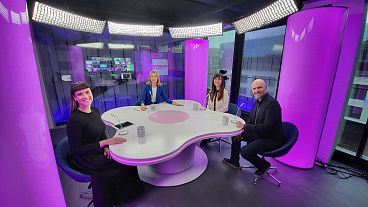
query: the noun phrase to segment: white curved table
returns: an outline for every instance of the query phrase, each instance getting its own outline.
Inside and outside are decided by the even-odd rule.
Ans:
[[[149,105],[146,111],[141,111],[139,106],[129,106],[112,109],[102,114],[102,118],[104,122],[110,125],[116,125],[122,122],[128,121],[134,124],[125,128],[129,133],[125,135],[118,135],[118,131],[115,135],[127,138],[127,142],[120,144],[110,146],[113,159],[121,163],[128,165],[138,166],[139,174],[141,179],[146,182],[156,186],[174,186],[183,184],[192,181],[201,175],[207,167],[207,158],[205,153],[198,147],[194,143],[200,140],[213,137],[228,137],[240,134],[243,131],[235,127],[234,120],[238,120],[244,123],[242,119],[231,114],[224,113],[207,110],[193,110],[193,103],[198,104],[199,108],[203,108],[198,102],[187,100],[175,100],[175,102],[183,104],[185,106],[176,106],[166,103],[156,104],[158,109],[154,112]],[[139,145],[137,135],[137,126],[145,126],[145,143]],[[223,116],[229,117],[229,124],[226,126],[222,125]]]

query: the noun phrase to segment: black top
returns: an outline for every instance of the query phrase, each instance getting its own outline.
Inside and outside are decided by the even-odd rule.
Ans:
[[[91,106],[91,113],[86,113],[76,109],[72,112],[71,116],[67,124],[67,133],[70,144],[71,150],[71,164],[75,167],[82,170],[87,173],[91,173],[95,172],[99,170],[97,165],[102,164],[107,164],[104,162],[110,162],[103,154],[103,150],[104,149],[100,148],[99,141],[106,139],[105,129],[105,125],[100,116],[99,112],[96,107]]]
[[[213,103],[214,101],[214,111],[216,111],[216,102],[218,91],[217,89],[215,92],[214,99]]]
[[[245,127],[245,135],[252,136],[258,138],[264,138],[273,139],[277,140],[282,141],[284,140],[283,136],[281,108],[277,100],[275,99],[267,93],[266,93],[262,100],[256,102],[254,107],[248,120]]]

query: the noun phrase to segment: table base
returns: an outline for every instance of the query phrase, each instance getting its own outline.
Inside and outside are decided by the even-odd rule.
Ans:
[[[199,177],[205,170],[207,166],[208,162],[207,157],[205,153],[202,149],[197,146],[193,145],[195,146],[190,146],[186,149],[179,155],[165,162],[150,166],[138,166],[138,170],[140,178],[145,182],[155,186],[161,186],[161,187],[181,185],[192,181]],[[177,173],[169,174],[164,170],[163,172],[162,169],[169,169],[173,162],[179,163],[183,161],[183,157],[194,158],[190,166],[182,171]],[[165,165],[169,165],[166,168]],[[160,169],[163,173],[160,173]]]

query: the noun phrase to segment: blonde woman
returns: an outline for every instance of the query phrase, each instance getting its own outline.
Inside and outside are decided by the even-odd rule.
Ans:
[[[146,85],[142,93],[141,100],[140,99],[141,106],[141,110],[146,110],[145,104],[146,105],[160,103],[164,101],[170,104],[172,104],[178,106],[183,106],[183,105],[172,101],[172,100],[168,98],[165,92],[165,90],[160,81],[160,79],[159,75],[156,71],[152,70],[149,74],[148,79],[146,83]]]

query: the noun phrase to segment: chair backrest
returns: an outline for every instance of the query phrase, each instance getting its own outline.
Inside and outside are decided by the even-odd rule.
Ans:
[[[229,103],[228,110],[228,112],[226,112],[237,116],[240,117],[241,112],[238,112],[238,108],[239,109],[237,105],[233,103]]]
[[[70,147],[69,142],[67,137],[65,137],[56,144],[54,151],[55,151],[55,155],[56,161],[59,167],[70,177],[74,180],[78,182],[91,182],[91,176],[83,173],[76,170],[71,167],[68,161],[68,158],[70,154]]]
[[[293,124],[289,122],[284,122],[282,123],[285,141],[284,145],[277,149],[263,153],[262,155],[268,157],[280,157],[286,155],[292,148],[297,141],[299,134],[298,128]]]

